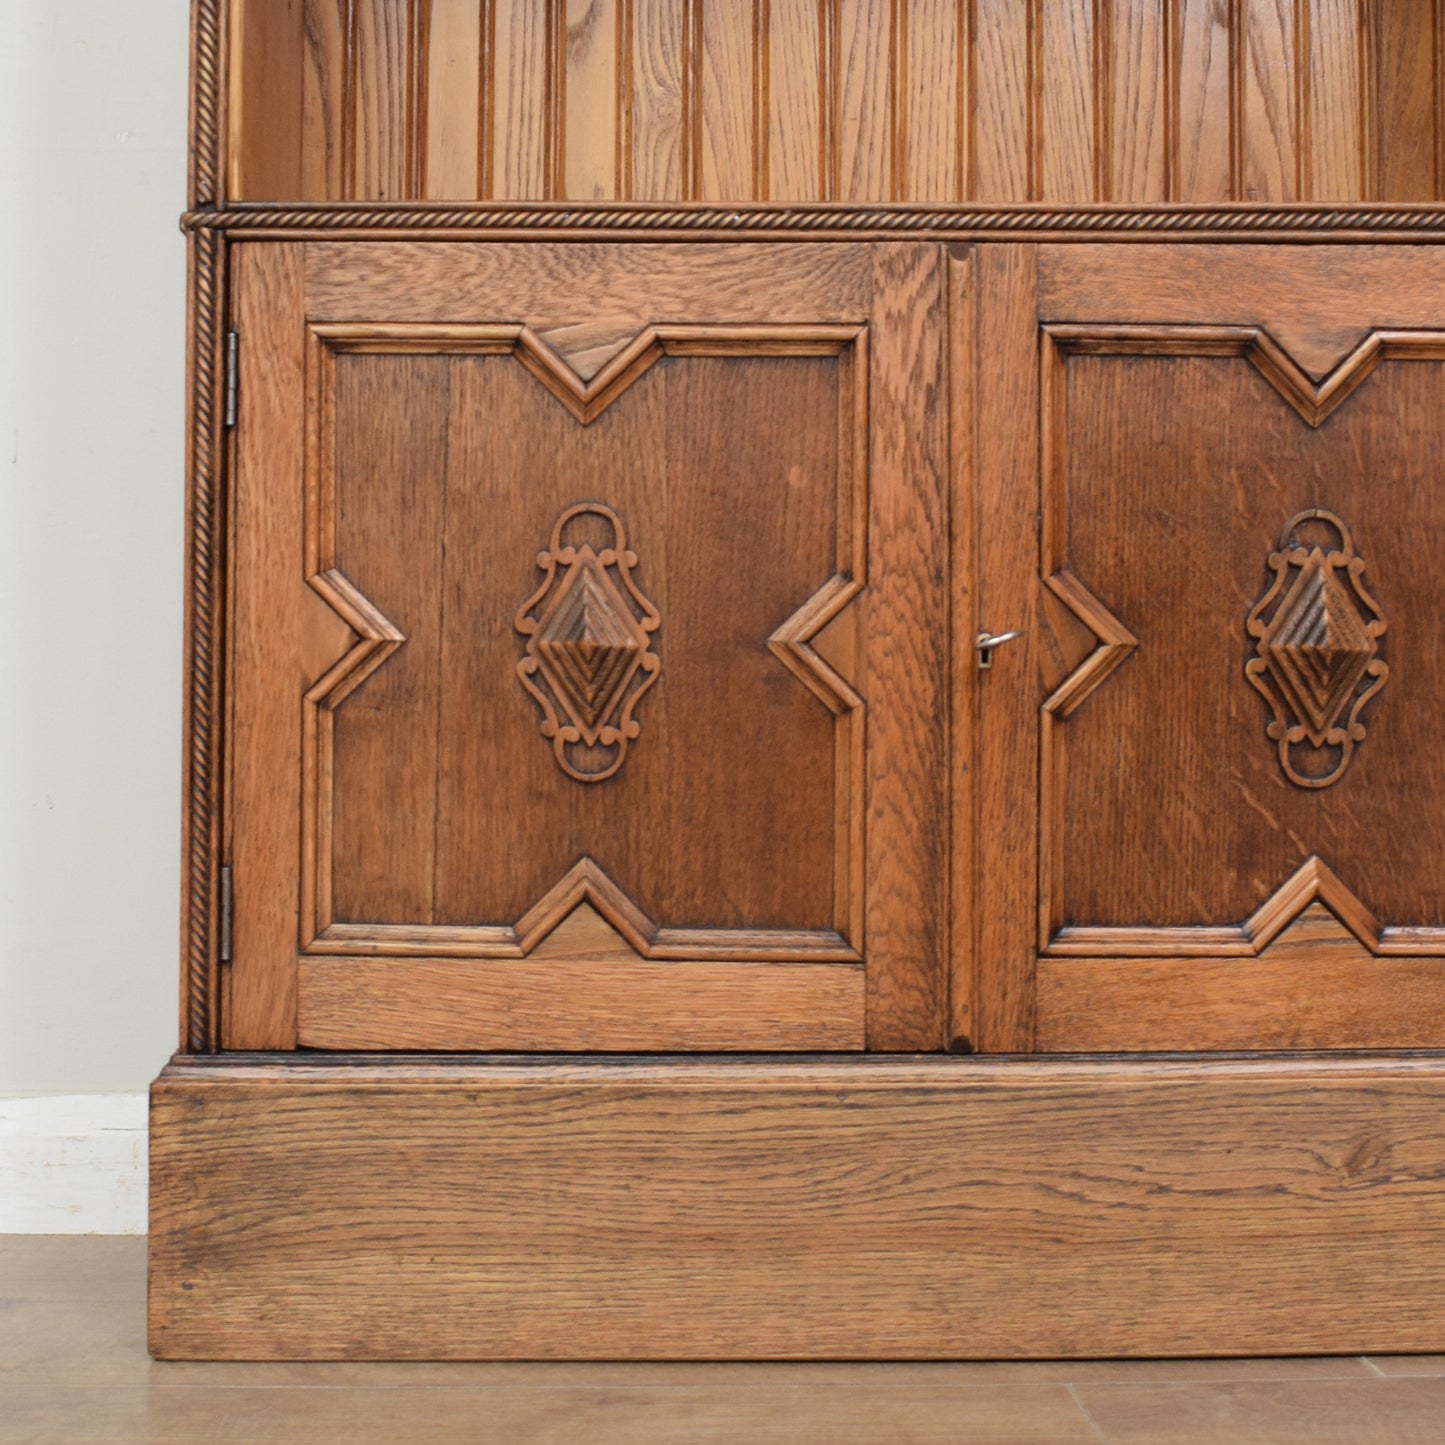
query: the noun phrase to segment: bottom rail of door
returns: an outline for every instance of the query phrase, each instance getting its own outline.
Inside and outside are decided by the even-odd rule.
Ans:
[[[152,1087],[150,1342],[164,1359],[955,1359],[1445,1351],[1445,1055],[995,1059],[947,1057],[440,1057],[246,1055],[174,1059]]]

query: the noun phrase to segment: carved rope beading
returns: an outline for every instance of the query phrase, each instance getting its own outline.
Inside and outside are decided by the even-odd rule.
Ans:
[[[217,1047],[215,1002],[217,956],[218,830],[218,647],[219,495],[217,456],[221,438],[216,408],[218,343],[221,318],[222,239],[211,231],[196,234],[192,274],[193,340],[189,492],[186,762],[185,842],[187,882],[183,923],[185,994],[184,1044],[188,1052],[203,1052]]]
[[[184,227],[251,232],[504,232],[628,234],[880,237],[1140,238],[1181,236],[1299,238],[1327,235],[1445,239],[1445,205],[1328,207],[1307,206],[1171,207],[1050,207],[746,206],[570,205],[540,202],[509,205],[251,205],[195,211],[183,218]]]
[[[221,0],[196,0],[192,39],[192,75],[191,206],[210,207],[220,203],[220,131],[219,98],[221,91]]]

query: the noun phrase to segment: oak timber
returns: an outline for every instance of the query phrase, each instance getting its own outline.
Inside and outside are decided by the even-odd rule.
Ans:
[[[564,1358],[991,1358],[1440,1350],[1445,1338],[1443,1064],[1430,1058],[1076,1061],[679,1059],[288,1061],[273,1055],[171,1064],[152,1095],[151,1346],[161,1358],[435,1359]]]

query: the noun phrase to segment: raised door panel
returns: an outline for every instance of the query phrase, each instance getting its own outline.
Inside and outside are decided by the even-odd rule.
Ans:
[[[1445,756],[1439,730],[1445,674],[1437,633],[1445,599],[1438,483],[1445,396],[1445,305],[1440,262],[1429,252],[1351,248],[1077,248],[985,254],[979,266],[1000,283],[978,301],[1004,364],[993,375],[981,355],[980,394],[1024,397],[1011,454],[981,452],[981,623],[1024,633],[1001,648],[979,687],[982,807],[979,975],[984,1047],[1053,1050],[1426,1047],[1445,1039]]]
[[[935,1045],[941,1028],[941,964],[906,943],[921,928],[936,939],[941,846],[896,890],[890,872],[928,837],[929,800],[881,812],[900,769],[935,766],[908,744],[926,729],[928,692],[895,685],[910,646],[927,654],[941,689],[943,642],[921,603],[942,578],[941,541],[872,577],[899,507],[937,507],[942,464],[898,423],[906,383],[937,387],[938,260],[928,248],[384,247],[325,245],[281,256],[243,252],[240,308],[245,364],[238,466],[236,900],[228,1043],[284,1039],[319,1048],[856,1048],[895,1036]],[[296,740],[288,756],[250,745],[248,727],[267,714]],[[899,607],[919,616],[915,642],[890,651]]]

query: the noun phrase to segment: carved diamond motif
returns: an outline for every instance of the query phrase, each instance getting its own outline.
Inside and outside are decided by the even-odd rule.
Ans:
[[[634,674],[648,645],[648,637],[591,547],[584,544],[527,648],[538,659],[550,683],[581,729],[584,741],[591,745],[597,741],[599,727]]]
[[[1378,638],[1387,624],[1361,582],[1365,562],[1356,556],[1348,529],[1335,514],[1314,509],[1298,515],[1286,526],[1279,549],[1268,558],[1275,580],[1249,615],[1248,632],[1256,641],[1256,656],[1246,664],[1246,677],[1267,700],[1275,714],[1266,731],[1278,746],[1281,765],[1289,779],[1302,787],[1325,787],[1340,778],[1366,731],[1358,716],[1366,701],[1384,685],[1389,667],[1379,656]]]
[[[639,559],[626,545],[622,524],[611,508],[590,502],[567,509],[554,527],[549,548],[537,556],[545,579],[517,615],[516,628],[528,641],[516,671],[524,687],[543,709],[542,735],[551,740],[558,765],[573,779],[592,783],[613,776],[623,763],[629,743],[640,735],[640,724],[631,716],[639,699],[656,678],[661,664],[651,647],[651,634],[659,628],[659,614],[631,578]],[[589,539],[571,534],[588,530],[588,519],[598,519],[609,538],[598,550]]]
[[[1378,647],[1365,628],[1354,601],[1317,548],[1311,552],[1267,629],[1261,648],[1273,664],[1274,675],[1304,721],[1311,741],[1318,747],[1344,709]]]

